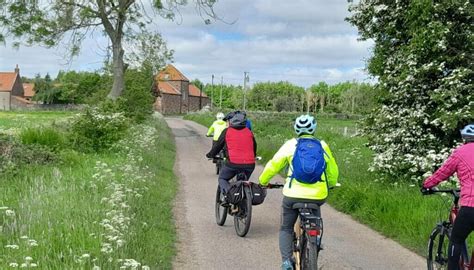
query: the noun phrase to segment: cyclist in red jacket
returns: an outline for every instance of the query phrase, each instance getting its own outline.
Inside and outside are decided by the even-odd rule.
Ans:
[[[448,270],[455,270],[459,269],[459,261],[463,245],[466,239],[474,229],[474,124],[469,124],[461,131],[461,135],[465,143],[456,149],[445,162],[433,175],[426,179],[423,185],[422,192],[429,192],[429,189],[437,185],[451,176],[456,173],[459,180],[461,188],[460,201],[461,208],[455,220],[449,245],[448,264]]]
[[[211,158],[215,157],[223,148],[225,159],[219,175],[219,185],[223,194],[226,194],[230,187],[229,181],[236,175],[241,172],[245,173],[248,179],[249,179],[255,167],[255,161],[257,146],[255,139],[252,132],[246,126],[247,119],[245,114],[238,111],[228,115],[225,119],[229,121],[229,127],[223,130],[217,142],[213,146],[209,153],[206,154],[206,157]]]

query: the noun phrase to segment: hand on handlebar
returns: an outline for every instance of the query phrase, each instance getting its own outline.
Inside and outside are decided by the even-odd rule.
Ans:
[[[428,188],[422,187],[420,190],[420,192],[424,195],[429,195],[434,194],[433,190],[434,192],[433,188]]]
[[[283,184],[274,184],[268,183],[267,185],[263,185],[259,184],[262,188],[270,189],[281,188],[285,185]]]

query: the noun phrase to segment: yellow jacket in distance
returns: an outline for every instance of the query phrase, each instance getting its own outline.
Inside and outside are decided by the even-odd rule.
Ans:
[[[216,141],[220,138],[219,137],[224,129],[227,128],[227,124],[225,121],[221,120],[217,120],[213,122],[213,123],[209,128],[207,134],[207,136],[209,136],[213,134],[213,140]]]
[[[325,153],[324,157],[326,162],[326,167],[325,174],[322,175],[322,180],[313,184],[302,183],[294,179],[291,182],[291,189],[289,185],[292,173],[292,162],[298,139],[294,138],[287,141],[277,152],[272,159],[268,162],[259,178],[260,184],[267,185],[274,176],[287,166],[288,166],[288,172],[285,185],[283,189],[283,195],[287,197],[315,200],[324,200],[328,195],[328,186],[331,187],[336,185],[339,173],[337,164],[328,145],[324,141],[320,141]],[[309,135],[304,135],[300,138],[315,138]],[[326,175],[328,179],[326,183]]]

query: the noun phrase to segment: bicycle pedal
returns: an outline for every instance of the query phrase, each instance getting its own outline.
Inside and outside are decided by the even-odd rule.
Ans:
[[[230,210],[231,214],[237,214],[239,211],[239,207],[234,205],[232,205]]]

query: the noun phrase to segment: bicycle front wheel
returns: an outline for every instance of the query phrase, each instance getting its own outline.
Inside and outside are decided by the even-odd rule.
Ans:
[[[245,237],[248,232],[250,227],[252,211],[252,194],[249,187],[248,186],[244,186],[244,197],[242,201],[239,205],[240,208],[238,213],[234,216],[234,225],[236,232],[240,237]]]
[[[220,171],[222,164],[221,166],[221,161],[217,161],[216,166],[216,174],[219,175]]]
[[[318,249],[317,244],[309,241],[309,237],[307,235],[303,235],[304,239],[302,244],[301,257],[301,269],[304,270],[316,270],[318,269],[317,264],[318,266]]]
[[[215,203],[215,216],[217,225],[221,226],[225,224],[226,219],[228,210],[228,207],[224,206],[222,206],[222,203],[220,187],[218,185],[217,189]]]
[[[444,270],[448,269],[448,250],[450,233],[448,229],[440,226],[436,226],[433,230],[430,235],[428,246],[427,267],[428,270]]]

